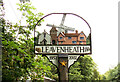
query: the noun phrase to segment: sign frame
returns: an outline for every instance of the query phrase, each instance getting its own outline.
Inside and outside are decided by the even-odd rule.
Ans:
[[[68,14],[68,15],[73,15],[78,17],[81,18],[88,25],[89,29],[90,29],[89,38],[90,38],[90,44],[86,44],[86,45],[90,45],[90,53],[86,53],[85,54],[83,53],[83,54],[79,53],[79,54],[76,54],[76,53],[58,53],[58,54],[57,53],[53,53],[58,55],[58,54],[68,54],[68,55],[89,55],[89,54],[92,54],[92,40],[91,40],[91,28],[87,21],[80,16],[78,15],[73,13],[50,13],[50,14],[46,15],[39,20],[38,20],[37,24],[34,26],[34,49],[35,49],[35,46],[39,46],[39,45],[35,45],[35,33],[36,32],[35,29],[39,22],[41,22],[44,18],[48,16],[53,15],[53,14],[63,14],[63,15],[65,14],[66,15]],[[50,54],[51,55],[51,54],[53,55],[52,53],[35,53],[35,50],[34,51],[35,54],[49,55]],[[62,46],[59,44],[59,45],[52,45],[52,46]],[[69,46],[73,46],[73,44],[71,44]],[[44,46],[49,46],[49,45],[44,45]],[[80,45],[84,46],[81,43]],[[42,45],[40,45],[41,47]],[[79,45],[76,45],[79,46]],[[66,46],[68,46],[66,45]],[[84,45],[85,46],[85,45]]]
[[[49,61],[50,62],[54,65],[55,65],[55,66],[57,69],[58,70],[59,82],[62,82],[62,80],[66,80],[64,81],[68,82],[69,78],[68,80],[68,75],[70,67],[76,62],[77,62],[77,61],[81,56],[88,55],[92,54],[92,47],[91,32],[91,28],[87,21],[80,16],[73,13],[51,13],[47,15],[46,15],[39,20],[38,21],[36,25],[34,26],[34,53],[38,55],[43,54],[41,55],[47,57],[47,58]],[[36,53],[35,51],[36,51],[35,47],[37,46],[64,46],[62,45],[58,44],[60,45],[52,45],[54,44],[50,45],[35,45],[35,40],[36,42],[35,35],[35,31],[36,33],[35,29],[36,27],[39,23],[40,21],[41,23],[41,19],[42,20],[46,17],[54,14],[63,14],[63,16],[62,21],[60,25],[63,25],[65,18],[67,14],[69,15],[73,15],[78,17],[80,18],[86,23],[90,30],[89,37],[89,39],[90,43],[88,44],[80,44],[75,46],[87,46],[89,45],[90,49],[87,49],[91,51],[88,53]],[[74,44],[66,44],[68,45],[63,45],[66,46],[74,46],[76,45]],[[52,60],[51,58],[52,56],[56,56],[54,62],[53,61],[54,57]],[[44,41],[43,43],[45,44],[45,40]],[[69,27],[66,28],[70,29]],[[57,64],[55,63],[58,62]],[[66,29],[65,31],[67,31]],[[45,37],[43,38],[45,39]],[[79,51],[81,52],[81,50]],[[71,59],[70,57],[71,55]]]

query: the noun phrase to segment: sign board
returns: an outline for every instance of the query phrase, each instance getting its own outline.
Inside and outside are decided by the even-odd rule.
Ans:
[[[90,26],[85,19],[84,20],[81,16],[71,13],[51,13],[41,18],[37,23],[34,29],[34,48],[35,54],[42,54],[42,55],[47,57],[49,60],[51,62],[57,67],[59,72],[58,75],[59,76],[59,80],[64,81],[62,80],[68,81],[68,70],[70,67],[70,66],[74,64],[81,55],[85,55],[90,54],[92,53],[91,42],[91,30]],[[41,22],[44,21],[43,23]],[[36,26],[39,25],[41,26]],[[40,23],[42,24],[39,24]]]
[[[50,14],[49,14],[40,19],[36,25],[36,28],[34,30],[35,44],[34,46],[35,50],[35,54],[50,55],[66,54],[71,55],[85,55],[90,54],[92,53],[91,44],[91,29],[89,25],[86,20],[79,16],[75,14],[71,13],[52,13]],[[42,21],[43,19],[44,21],[45,22],[41,23],[41,26],[37,26],[38,23]],[[75,16],[75,20],[74,18]]]
[[[35,54],[41,54],[47,57],[51,63],[52,62],[56,67],[60,67],[61,68],[60,64],[62,64],[62,66],[66,66],[67,65],[68,69],[80,56],[81,55],[85,55],[90,54],[92,53],[91,42],[91,30],[90,26],[85,19],[84,20],[81,16],[71,13],[51,13],[41,18],[37,23],[34,29],[34,38],[35,36],[34,43]],[[44,21],[44,22],[41,21],[45,20]],[[36,26],[39,25],[41,26]],[[40,23],[42,24],[39,24]]]
[[[77,60],[80,55],[68,55],[68,69],[73,63],[74,65],[75,60],[76,62]],[[47,57],[50,61],[51,62],[55,65],[58,66],[58,55],[46,55]]]
[[[45,54],[89,54],[90,52],[90,46],[88,45],[78,45],[80,46],[76,45],[68,45],[70,46],[66,45],[63,45],[59,46],[35,46],[36,51],[35,49],[36,52],[34,53]]]

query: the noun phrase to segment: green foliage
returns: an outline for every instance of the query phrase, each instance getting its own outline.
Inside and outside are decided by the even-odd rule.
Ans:
[[[58,74],[57,67],[50,62],[49,61],[46,56],[45,58],[44,56],[45,61],[44,59],[44,65],[49,66],[51,67],[49,69],[51,70],[47,71],[47,72],[45,76],[50,78],[53,79],[58,80]]]
[[[38,14],[32,13],[36,10],[35,9],[30,3],[26,3],[22,4],[18,4],[19,6],[18,10],[19,9],[22,13],[23,17],[23,20],[25,17],[26,22],[26,26],[22,26],[19,24],[18,23],[14,24],[10,23],[3,19],[2,26],[3,27],[2,30],[2,72],[3,70],[2,75],[3,81],[14,81],[23,80],[23,81],[28,79],[29,77],[33,80],[38,79],[38,80],[42,80],[46,72],[48,72],[48,70],[51,70],[49,66],[44,65],[44,62],[42,62],[46,60],[41,56],[42,55],[36,57],[36,55],[34,53],[34,40],[32,36],[31,38],[31,35],[35,25],[40,18],[43,14],[44,13],[36,13]]]
[[[90,56],[85,56],[83,57],[81,56],[76,63],[72,66],[71,67],[69,71],[69,80],[84,80],[82,81],[89,80],[98,80],[99,74],[99,73],[96,68],[96,65],[93,60]]]
[[[32,30],[34,29],[31,27],[35,26],[35,23],[36,25],[41,16],[43,16],[43,13],[39,12],[40,13],[36,13],[36,8],[33,6],[31,6],[31,3],[26,3],[22,4],[23,3],[19,4],[16,5],[19,5],[19,8],[16,8],[22,12],[23,19],[24,18],[26,18],[26,21],[29,29]],[[40,21],[38,25],[40,25],[41,22]],[[42,21],[44,21],[43,19]]]
[[[93,70],[92,80],[101,80],[101,76],[95,67]]]
[[[111,69],[104,74],[105,79],[108,80],[115,81],[120,80],[120,72],[119,67],[120,69],[120,64],[117,65],[117,66],[112,69]]]

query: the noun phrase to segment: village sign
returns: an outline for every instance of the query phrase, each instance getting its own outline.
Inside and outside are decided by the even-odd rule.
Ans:
[[[87,55],[92,53],[91,42],[91,30],[90,26],[85,19],[84,20],[81,16],[71,13],[51,13],[41,18],[37,23],[34,29],[34,38],[35,36],[34,42],[35,54],[41,54],[47,56],[47,57],[52,63],[58,67],[58,61],[59,57],[63,57],[63,58],[67,56],[68,62],[68,68],[78,59],[80,55]],[[69,20],[70,15],[71,16],[76,17],[83,21],[80,22],[84,22],[87,26],[88,27],[84,29],[88,29],[87,34],[83,31],[85,30],[80,30],[78,29],[80,25],[78,27],[70,26],[70,22],[67,22],[69,23],[65,25],[65,24],[68,18],[68,21],[72,21],[73,24],[75,20]],[[37,26],[38,24],[39,23],[44,20],[46,22],[47,18],[51,20],[46,23],[43,22],[43,25],[41,22],[41,26]],[[62,65],[64,65],[67,63],[63,62]],[[78,24],[80,23],[76,23],[73,25]],[[56,18],[60,18],[60,22],[59,19]],[[56,15],[56,17],[53,16]],[[50,24],[49,22],[50,22],[52,23]],[[51,19],[56,19],[54,20]],[[39,28],[41,29],[36,29]],[[89,30],[89,34],[88,32]],[[37,33],[38,32],[40,33]]]

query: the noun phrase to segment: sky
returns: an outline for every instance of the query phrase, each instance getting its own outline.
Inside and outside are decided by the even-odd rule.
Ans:
[[[92,55],[91,55],[94,61],[98,66],[98,72],[99,70],[100,74],[104,74],[104,73],[118,64],[118,1],[120,0],[31,0],[33,7],[34,5],[37,9],[37,12],[41,12],[45,14],[43,15],[46,15],[50,13],[74,13],[82,17],[88,22],[91,27],[92,33]],[[18,22],[21,17],[20,13],[17,9],[16,3],[20,2],[18,1],[20,0],[2,0],[4,1],[5,9],[5,14],[6,14],[5,18],[13,22]],[[75,27],[75,29],[78,29],[78,27]],[[51,23],[55,23],[53,22],[48,22]],[[78,24],[77,22],[76,25]],[[67,21],[66,19],[65,21]],[[59,25],[58,23],[57,25]]]
[[[78,33],[80,33],[82,30],[84,32],[87,37],[90,33],[90,29],[86,22],[84,21],[82,20],[84,19],[80,19],[82,18],[75,16],[77,15],[67,14],[65,18],[64,23],[63,25],[69,27],[67,28],[72,28],[70,29],[74,28],[74,31],[68,30],[68,33],[75,33],[77,29]],[[44,18],[44,22],[40,24],[42,25],[39,27],[35,27],[37,28],[36,31],[39,31],[39,29],[41,34],[44,30],[48,32],[47,33],[51,34],[50,33],[50,29],[53,28],[51,26],[47,26],[47,24],[53,25],[56,26],[60,26],[63,16],[63,14],[54,14],[50,15]],[[55,29],[60,30],[58,28]]]

